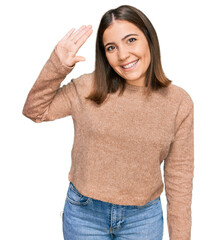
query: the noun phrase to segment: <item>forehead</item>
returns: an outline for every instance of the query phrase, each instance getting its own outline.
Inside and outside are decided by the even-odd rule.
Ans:
[[[137,27],[137,26],[132,23],[125,20],[115,20],[104,32],[103,37],[103,41],[104,43],[108,41],[115,41],[115,40],[123,38],[125,35],[133,33],[140,35],[144,33]]]

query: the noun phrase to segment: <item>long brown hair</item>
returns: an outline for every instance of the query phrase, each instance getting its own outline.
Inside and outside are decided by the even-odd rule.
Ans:
[[[126,20],[132,23],[138,27],[144,34],[148,42],[149,47],[151,56],[150,64],[146,72],[146,77],[145,84],[148,95],[153,91],[157,90],[164,87],[168,87],[172,81],[167,78],[164,73],[161,65],[160,48],[157,35],[155,30],[152,24],[145,14],[136,8],[129,5],[122,5],[115,9],[112,9],[108,11],[102,16],[97,33],[96,42],[95,68],[94,75],[93,89],[89,96],[86,97],[86,99],[90,99],[99,105],[103,103],[109,93],[113,93],[120,89],[120,94],[124,93],[126,80],[117,74],[110,65],[106,57],[105,51],[103,43],[103,35],[105,30],[111,25],[114,20]]]

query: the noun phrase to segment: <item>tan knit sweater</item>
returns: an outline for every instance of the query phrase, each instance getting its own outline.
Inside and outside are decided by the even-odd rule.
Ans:
[[[164,160],[164,179],[167,202],[167,220],[170,240],[190,240],[191,232],[191,208],[194,166],[194,127],[193,123],[194,107],[192,99],[184,89],[172,83],[169,87],[153,92],[149,99],[144,98],[143,92],[144,87],[127,84],[124,94],[119,97],[117,92],[109,95],[108,99],[99,108],[90,101],[85,99],[90,91],[93,80],[93,73],[85,74],[60,87],[61,83],[72,69],[62,64],[54,49],[29,93],[23,109],[23,114],[27,117],[36,122],[50,121],[71,115],[74,123],[75,130],[74,143],[71,153],[71,168],[69,174],[69,179],[83,195],[106,202],[123,205],[143,205],[161,195],[164,186],[160,166]]]

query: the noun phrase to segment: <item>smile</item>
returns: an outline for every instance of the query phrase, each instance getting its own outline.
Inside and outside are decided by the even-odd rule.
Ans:
[[[133,68],[134,64],[135,66],[136,64],[139,60],[137,60],[133,62],[123,66],[121,67],[125,69],[129,69]]]

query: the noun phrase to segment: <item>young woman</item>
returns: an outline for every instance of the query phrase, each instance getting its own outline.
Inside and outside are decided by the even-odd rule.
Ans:
[[[69,184],[63,214],[63,232],[65,240],[73,239],[84,240],[123,239],[138,240],[142,239],[153,240],[161,240],[163,235],[163,214],[160,197],[164,186],[162,180],[160,165],[164,160],[164,179],[167,202],[167,220],[170,240],[189,240],[191,235],[191,205],[193,172],[194,168],[193,115],[194,104],[189,94],[182,88],[172,83],[165,75],[161,67],[160,50],[157,35],[150,21],[140,10],[128,5],[124,5],[115,9],[111,9],[103,15],[97,32],[95,70],[91,73],[84,74],[59,88],[61,83],[79,61],[85,61],[84,57],[76,56],[78,49],[82,46],[92,33],[91,25],[81,27],[76,32],[73,27],[56,46],[29,93],[23,111],[25,116],[38,123],[45,121],[50,121],[71,115],[74,123],[75,129],[74,143],[71,154],[72,163],[68,178]]]

